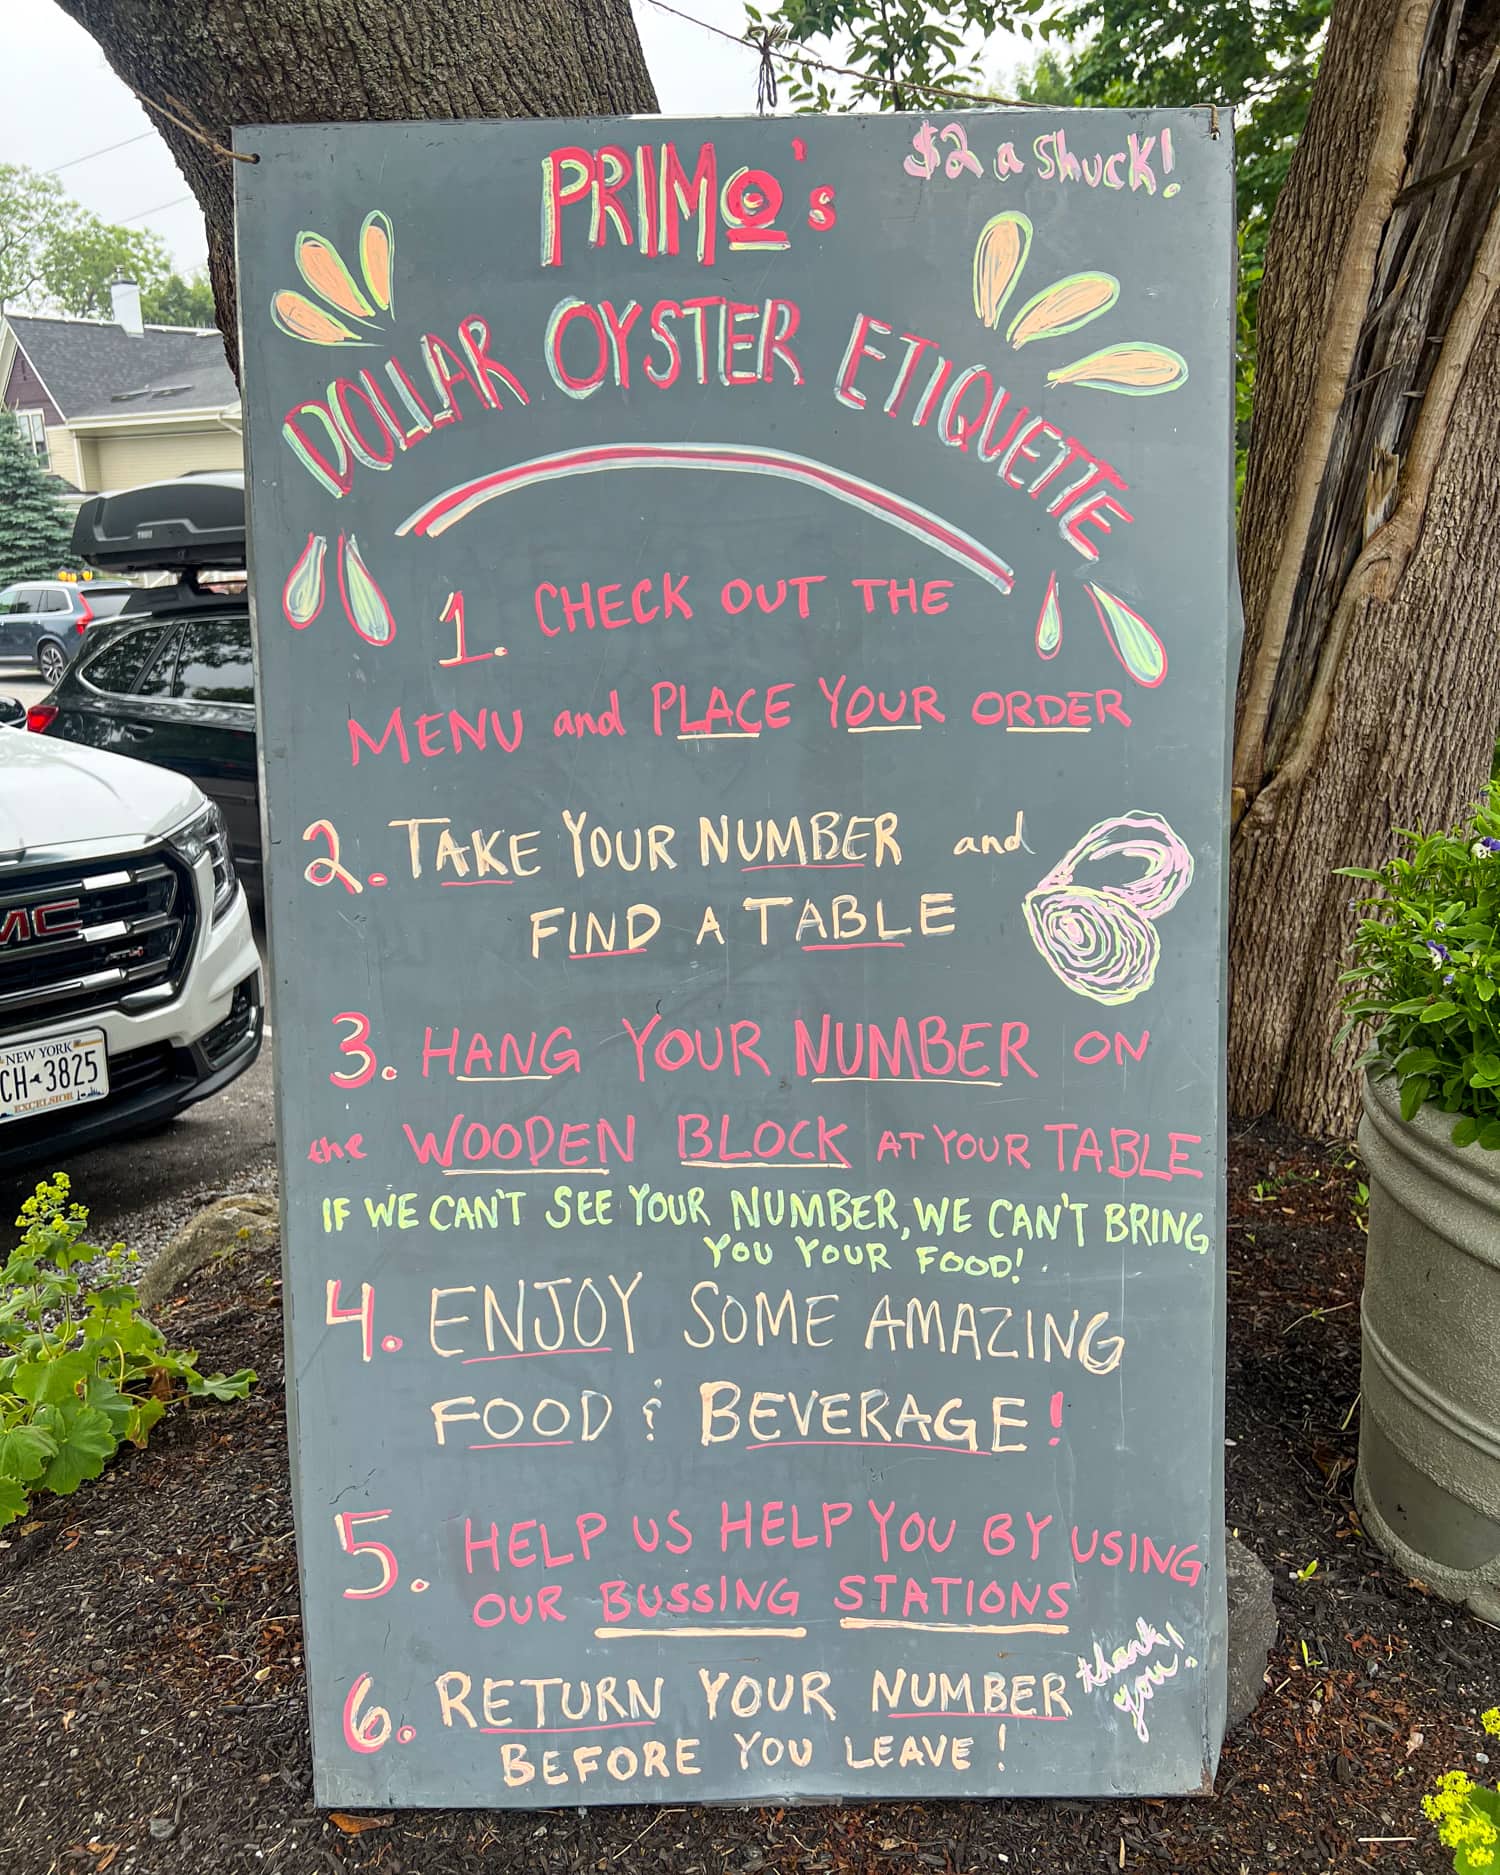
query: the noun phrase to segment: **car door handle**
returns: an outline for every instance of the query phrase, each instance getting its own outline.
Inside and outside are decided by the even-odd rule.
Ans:
[[[151,730],[141,726],[127,723],[121,726],[122,733],[127,739],[135,741],[145,741],[151,738]]]

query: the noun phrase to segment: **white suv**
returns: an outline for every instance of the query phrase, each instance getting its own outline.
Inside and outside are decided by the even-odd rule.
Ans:
[[[192,782],[168,770],[76,745],[0,727],[0,1170],[65,1153],[161,1122],[226,1085],[255,1061],[262,1036],[262,983],[246,900],[234,873],[223,815]]]

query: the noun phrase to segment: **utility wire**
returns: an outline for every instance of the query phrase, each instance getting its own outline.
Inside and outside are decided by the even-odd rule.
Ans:
[[[95,150],[52,167],[41,173],[53,175],[152,137],[158,134],[153,128],[108,146]]]
[[[177,198],[136,214],[122,218],[122,225],[148,219],[152,216],[195,199],[190,195]]]

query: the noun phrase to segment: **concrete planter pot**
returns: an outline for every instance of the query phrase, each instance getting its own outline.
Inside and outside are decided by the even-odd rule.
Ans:
[[[1386,1553],[1448,1601],[1464,1601],[1485,1620],[1500,1622],[1500,1153],[1450,1144],[1454,1118],[1427,1107],[1410,1123],[1401,1121],[1395,1080],[1366,1080],[1359,1142],[1369,1173],[1369,1232],[1362,1309],[1362,1395],[1356,1500],[1365,1528]]]

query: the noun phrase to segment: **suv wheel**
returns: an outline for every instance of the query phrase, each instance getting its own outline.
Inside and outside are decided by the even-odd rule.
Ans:
[[[37,659],[38,669],[43,679],[50,685],[54,686],[60,682],[67,668],[67,659],[61,648],[53,641],[45,640],[38,646]]]

